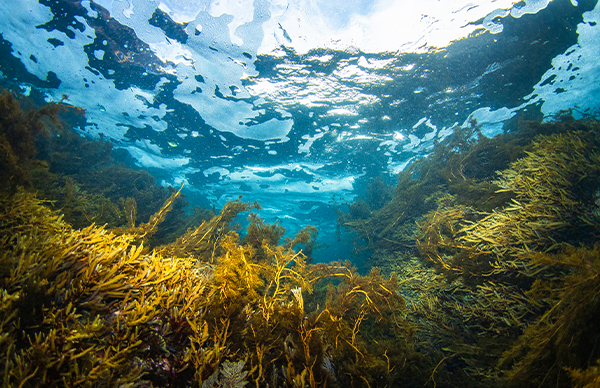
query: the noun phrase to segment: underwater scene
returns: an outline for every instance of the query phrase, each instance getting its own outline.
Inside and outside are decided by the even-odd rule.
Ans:
[[[263,387],[381,387],[477,388],[600,387],[600,7],[596,0],[251,0],[0,0],[0,384],[4,387]]]

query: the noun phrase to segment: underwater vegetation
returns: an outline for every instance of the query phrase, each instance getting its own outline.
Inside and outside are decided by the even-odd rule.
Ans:
[[[373,257],[397,272],[401,280],[401,292],[410,308],[406,318],[416,329],[415,348],[440,359],[439,379],[458,368],[491,384],[513,387],[543,387],[596,386],[598,382],[597,361],[600,357],[600,338],[597,333],[600,253],[597,243],[600,230],[600,164],[599,123],[594,120],[575,121],[564,116],[560,122],[542,124],[530,122],[520,123],[519,131],[488,139],[477,135],[477,129],[458,129],[447,144],[438,144],[429,157],[420,161],[401,174],[392,199],[368,218],[354,218],[352,212],[338,214],[340,224],[355,231],[375,253]]]
[[[426,158],[416,161],[398,175],[398,182],[390,195],[390,189],[381,178],[377,178],[367,186],[365,196],[348,205],[348,213],[338,209],[338,224],[357,233],[357,250],[368,248],[379,250],[406,251],[415,246],[413,237],[416,220],[437,207],[436,196],[449,194],[456,195],[457,201],[463,204],[480,204],[485,210],[490,210],[508,200],[508,195],[499,196],[494,193],[498,188],[486,179],[497,171],[507,168],[510,162],[523,155],[531,140],[542,129],[525,128],[514,134],[499,135],[491,139],[481,135],[477,125],[465,128],[457,127],[448,141],[436,144],[430,155]],[[359,243],[365,242],[366,246]]]
[[[4,91],[0,96],[0,175],[0,379],[4,387],[190,387],[484,387],[593,387],[599,385],[600,339],[598,328],[600,281],[600,125],[594,120],[574,121],[565,116],[553,123],[520,122],[518,130],[487,140],[476,127],[457,128],[453,136],[400,175],[395,189],[376,178],[361,199],[338,213],[340,225],[358,233],[357,249],[373,249],[371,272],[362,275],[349,263],[311,264],[311,251],[318,247],[318,229],[309,225],[290,238],[278,223],[268,224],[256,213],[261,204],[233,200],[218,211],[195,208],[188,214],[181,188],[160,188],[149,174],[114,163],[111,143],[87,141],[69,129],[62,115],[73,113],[59,103],[36,107]],[[245,232],[235,223],[242,213],[249,213]],[[93,155],[94,163],[85,163],[85,155]]]
[[[2,93],[2,145],[7,151],[2,170],[9,173],[0,194],[0,379],[4,387],[88,386],[187,387],[300,387],[335,386],[376,387],[425,384],[434,366],[412,347],[413,327],[405,320],[405,299],[400,295],[398,277],[375,268],[368,275],[359,275],[349,262],[311,265],[309,254],[316,245],[317,231],[312,225],[285,239],[282,226],[266,223],[252,212],[243,239],[234,221],[241,213],[261,208],[257,203],[229,202],[217,213],[202,210],[183,218],[181,189],[156,189],[144,173],[111,164],[111,146],[104,142],[89,142],[67,133],[60,115],[64,108],[58,104],[24,110],[25,101],[19,101],[9,92]],[[140,194],[132,195],[117,181],[104,175],[104,171],[123,173]],[[79,164],[77,149],[95,155],[96,165]],[[155,238],[170,221],[170,237]],[[139,215],[150,208],[155,208],[146,218]],[[13,135],[21,131],[29,136]]]
[[[150,223],[129,233],[115,234],[95,225],[76,230],[32,194],[21,190],[0,200],[0,248],[2,300],[0,307],[0,354],[3,386],[193,386],[243,386],[250,381],[257,386],[364,386],[390,386],[403,380],[414,381],[419,373],[417,363],[420,357],[412,348],[409,340],[412,330],[403,318],[404,300],[398,293],[397,276],[384,277],[376,268],[367,276],[358,275],[350,266],[338,264],[306,265],[305,255],[289,246],[263,244],[261,256],[251,244],[241,245],[236,232],[230,231],[215,239],[220,230],[198,227],[208,241],[218,241],[221,249],[214,255],[176,257],[159,250],[146,253],[139,233],[149,233],[157,225]],[[236,202],[224,207],[225,211],[252,205]],[[151,219],[158,223],[172,199]],[[222,212],[207,224],[215,225],[226,216]]]
[[[13,193],[20,186],[39,193],[40,198],[51,200],[51,206],[59,210],[70,224],[77,228],[86,227],[92,223],[107,224],[109,228],[126,226],[131,220],[131,209],[135,209],[135,220],[146,222],[150,217],[172,193],[172,189],[157,186],[153,177],[145,171],[132,169],[113,161],[113,145],[106,141],[91,141],[83,138],[69,127],[68,123],[74,115],[80,119],[82,112],[62,103],[51,103],[38,107],[29,99],[17,97],[5,89],[0,95],[0,190]],[[211,215],[199,209],[195,210],[196,219],[189,217],[184,209],[189,203],[180,195],[161,231],[155,237],[157,243],[172,240],[167,235],[181,233],[180,228],[198,224]]]
[[[19,185],[29,185],[31,177],[30,171],[35,167],[35,158],[37,151],[35,141],[38,136],[47,134],[50,127],[55,127],[60,125],[58,121],[58,113],[61,108],[55,105],[47,105],[39,109],[30,108],[27,112],[23,109],[20,102],[16,100],[10,92],[4,90],[0,95],[0,147],[1,151],[0,156],[0,187],[3,191],[12,190]]]

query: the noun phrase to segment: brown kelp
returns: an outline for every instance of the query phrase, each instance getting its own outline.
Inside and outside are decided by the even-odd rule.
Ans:
[[[461,299],[459,309],[470,326],[469,331],[480,336],[493,331],[508,338],[518,338],[513,346],[503,351],[498,370],[511,386],[542,386],[550,381],[559,386],[569,386],[570,380],[566,370],[578,370],[592,367],[591,363],[599,357],[598,340],[593,333],[597,289],[595,264],[598,259],[595,243],[600,227],[598,216],[598,179],[600,175],[600,164],[596,125],[591,123],[586,130],[537,137],[524,157],[511,163],[508,168],[498,172],[493,184],[498,186],[497,194],[510,193],[511,201],[488,212],[472,206],[457,205],[455,201],[439,202],[437,209],[427,214],[420,223],[416,238],[419,251],[423,257],[434,262],[451,280],[460,275],[462,283],[471,287],[468,296]],[[467,350],[449,347],[468,357]],[[496,353],[503,348],[496,346]]]
[[[510,135],[506,134],[490,139],[482,136],[478,126],[464,128],[456,127],[448,142],[437,143],[428,157],[416,161],[398,175],[398,183],[389,199],[389,191],[380,179],[375,179],[367,189],[367,196],[349,204],[349,211],[345,213],[338,209],[338,224],[353,231],[358,235],[357,243],[366,242],[365,247],[378,250],[397,251],[409,251],[414,245],[415,221],[424,214],[437,207],[436,197],[439,193],[455,195],[459,204],[475,204],[479,207],[490,210],[507,200],[508,195],[499,196],[493,194],[498,188],[486,179],[496,171],[506,168],[510,162],[521,156],[536,132],[537,128]]]
[[[507,378],[510,387],[534,387],[547,385],[558,386],[583,386],[594,386],[598,384],[597,364],[600,359],[600,336],[597,329],[597,318],[600,313],[598,298],[600,294],[600,246],[595,245],[585,248],[568,247],[556,254],[536,253],[532,259],[537,265],[555,269],[566,274],[563,278],[537,279],[528,293],[531,301],[552,300],[550,306],[535,324],[530,325],[514,344],[505,352],[500,360],[500,367],[508,369]]]
[[[49,132],[51,128],[60,128],[58,114],[62,108],[56,104],[48,104],[36,110],[33,106],[24,109],[21,104],[9,91],[3,90],[0,94],[0,150],[0,190],[5,191],[14,191],[18,185],[31,186],[31,170],[40,165],[36,161],[36,155],[37,151],[36,140]]]
[[[311,265],[310,254],[316,245],[317,229],[309,226],[287,239],[280,224],[267,224],[258,214],[250,213],[245,233],[234,223],[241,213],[261,209],[258,203],[229,202],[218,212],[198,209],[188,218],[181,188],[155,189],[150,175],[112,164],[108,142],[87,143],[73,132],[65,135],[59,105],[26,112],[11,94],[3,94],[3,109],[17,113],[3,117],[1,145],[9,151],[1,161],[10,173],[0,196],[0,378],[5,387],[64,386],[340,387],[430,386],[434,387],[595,386],[600,345],[595,323],[598,313],[600,250],[596,244],[600,225],[600,158],[597,122],[568,120],[551,124],[521,123],[521,131],[491,139],[478,136],[478,128],[457,129],[447,144],[437,144],[431,155],[403,172],[393,193],[378,178],[362,200],[350,205],[350,214],[339,214],[342,225],[354,229],[366,241],[382,268],[373,267],[369,275],[360,275],[349,262]],[[88,169],[84,163],[68,163],[80,146],[97,156],[98,164]],[[24,146],[10,133],[16,128],[27,133]],[[121,170],[132,188],[115,178]]]
[[[564,121],[549,124],[520,123],[522,131],[515,135],[507,134],[491,139],[472,137],[472,130],[459,129],[447,144],[437,145],[430,156],[400,175],[398,186],[390,202],[364,219],[354,219],[351,213],[341,216],[342,225],[354,229],[376,252],[373,257],[396,256],[395,263],[388,258],[384,262],[400,274],[401,292],[407,301],[407,318],[417,330],[415,337],[417,349],[432,355],[439,363],[435,371],[439,378],[449,378],[449,370],[466,372],[465,384],[476,376],[487,384],[518,386],[569,386],[573,382],[583,385],[594,378],[595,363],[600,354],[594,318],[597,314],[597,273],[598,249],[595,244],[600,230],[600,148],[597,121]],[[410,257],[413,248],[418,257]]]
[[[40,197],[52,201],[51,206],[60,210],[67,222],[78,228],[85,227],[92,223],[106,224],[110,227],[123,227],[131,223],[131,207],[135,205],[135,216],[138,221],[147,222],[151,216],[172,193],[170,189],[156,185],[153,177],[145,171],[132,169],[114,162],[112,144],[103,140],[93,141],[82,137],[67,124],[72,114],[81,115],[81,111],[60,103],[51,103],[38,107],[25,97],[17,97],[5,89],[0,96],[0,191],[13,192],[20,186],[40,193]],[[184,209],[188,204],[181,195],[174,204],[165,226],[176,224],[184,225],[190,222]],[[154,237],[162,242],[164,234],[170,234],[167,229]]]
[[[207,241],[217,241],[221,248],[218,253],[195,258],[180,258],[155,251],[145,254],[137,233],[115,234],[95,225],[76,231],[31,194],[19,191],[0,200],[2,316],[1,352],[4,386],[120,386],[124,384],[151,384],[159,386],[203,385],[214,386],[243,386],[250,380],[257,386],[335,386],[343,384],[381,386],[419,379],[420,374],[415,364],[419,357],[410,344],[411,328],[403,318],[404,300],[398,293],[398,282],[395,276],[385,277],[376,269],[368,276],[360,276],[349,265],[307,265],[303,253],[285,245],[263,245],[264,255],[257,256],[253,245],[240,245],[237,235],[232,229],[221,235],[217,228],[205,229]],[[232,202],[218,217],[225,219]],[[168,201],[154,220],[169,206]]]

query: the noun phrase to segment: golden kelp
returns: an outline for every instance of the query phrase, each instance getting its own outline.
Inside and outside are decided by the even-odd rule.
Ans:
[[[578,384],[574,386],[596,386],[598,382],[597,364],[600,359],[600,334],[598,330],[598,316],[600,316],[600,246],[595,245],[589,248],[567,248],[564,252],[557,254],[536,254],[534,260],[541,265],[569,272],[567,276],[559,280],[537,280],[528,294],[531,300],[549,299],[555,301],[534,325],[530,325],[512,347],[506,351],[500,360],[500,368],[508,369],[507,378],[510,387],[535,387],[547,385],[568,387],[573,386],[570,377]]]
[[[251,381],[257,386],[305,387],[353,385],[388,386],[419,380],[424,373],[415,364],[422,359],[410,346],[411,329],[403,318],[404,302],[398,291],[397,277],[384,278],[378,271],[361,277],[351,267],[340,265],[307,265],[303,254],[288,246],[263,244],[264,255],[256,256],[256,247],[240,244],[236,233],[215,221],[203,229],[206,241],[219,243],[220,247],[211,264],[212,252],[199,260],[166,255],[155,251],[145,254],[137,233],[115,234],[95,225],[76,231],[31,194],[19,190],[15,195],[0,198],[0,281],[2,296],[0,307],[0,357],[3,385],[7,387],[152,385],[157,386],[242,386]],[[251,207],[229,203],[217,220],[227,219],[232,206]],[[154,219],[158,220],[169,205],[168,201]]]
[[[435,298],[443,298],[452,311],[444,311],[444,325],[450,329],[445,333],[438,329],[440,339],[449,333],[459,333],[465,345],[469,334],[486,337],[492,332],[510,339],[520,335],[513,347],[506,349],[496,372],[491,366],[477,372],[486,375],[505,375],[511,386],[542,386],[550,381],[560,386],[568,386],[570,379],[564,369],[573,370],[572,375],[579,376],[576,371],[591,367],[590,363],[600,356],[594,328],[597,312],[598,278],[598,249],[594,246],[600,227],[599,211],[600,151],[594,126],[590,125],[589,130],[537,137],[526,155],[498,173],[498,177],[493,183],[499,187],[496,194],[511,193],[511,202],[487,212],[472,206],[459,205],[452,196],[438,195],[436,210],[430,212],[418,223],[417,246],[422,257],[434,263],[451,283],[440,282],[439,275],[429,283],[433,292],[422,290],[418,294],[428,300],[429,321],[441,319],[441,311],[435,311]],[[446,348],[470,364],[474,361],[469,353],[478,354],[483,344],[498,358],[500,347],[481,340],[470,346],[458,346],[446,338]],[[457,331],[457,311],[463,316],[464,327]],[[575,244],[588,246],[577,249],[571,247]],[[416,309],[425,310],[417,304]]]
[[[367,198],[350,205],[350,213],[340,215],[340,224],[353,230],[375,251],[371,258],[399,273],[400,289],[407,302],[406,318],[417,331],[414,337],[416,349],[431,356],[435,367],[429,383],[457,381],[460,386],[543,386],[551,381],[558,386],[568,386],[572,381],[583,386],[596,378],[595,361],[600,358],[600,345],[594,333],[594,318],[597,314],[597,250],[595,246],[600,230],[600,145],[597,122],[570,121],[546,124],[520,123],[519,132],[490,139],[474,136],[473,130],[457,129],[448,144],[438,144],[429,157],[417,162],[401,175],[392,199],[377,211],[370,207]]]
[[[497,170],[502,170],[508,167],[509,163],[522,156],[536,132],[542,132],[539,128],[528,129],[524,128],[516,133],[500,135],[491,139],[482,135],[479,127],[456,127],[449,141],[437,143],[429,156],[416,161],[398,175],[398,183],[390,199],[382,205],[389,195],[376,178],[367,189],[368,194],[379,188],[382,198],[372,194],[349,205],[349,212],[345,213],[338,209],[338,224],[353,231],[358,234],[357,242],[365,240],[368,248],[382,250],[407,252],[414,247],[414,223],[423,215],[437,207],[436,199],[439,192],[456,196],[457,204],[472,206],[487,210],[503,204],[511,196],[493,194],[498,188],[486,179]]]
[[[554,251],[573,242],[586,242],[598,234],[600,219],[597,214],[600,208],[596,202],[599,188],[596,183],[600,175],[600,154],[597,146],[592,139],[593,133],[574,132],[565,134],[540,137],[533,144],[533,149],[527,156],[512,163],[509,169],[498,172],[499,178],[493,182],[501,188],[496,193],[511,192],[514,196],[509,204],[486,213],[470,207],[440,205],[437,210],[427,215],[420,225],[418,245],[423,254],[447,270],[471,276],[506,276],[519,274],[529,277],[538,275],[545,267],[529,259],[532,252],[545,252]],[[441,255],[435,251],[443,247],[450,250],[452,254]]]
[[[201,225],[193,229],[189,230],[174,242],[168,245],[159,248],[160,253],[167,256],[190,257],[199,260],[212,263],[218,255],[223,237],[232,229],[228,225],[242,212],[252,209],[261,209],[257,202],[251,204],[242,202],[240,197],[235,201],[227,203],[223,208],[219,214],[206,221],[203,221]]]

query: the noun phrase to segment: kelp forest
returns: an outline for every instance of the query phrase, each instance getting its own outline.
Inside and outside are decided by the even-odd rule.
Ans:
[[[2,387],[467,387],[594,387],[600,384],[600,336],[596,317],[600,316],[600,245],[600,123],[592,120],[574,120],[567,111],[552,123],[518,122],[515,129],[492,139],[482,136],[476,123],[460,129],[399,175],[396,188],[376,178],[362,198],[337,206],[340,233],[354,233],[356,250],[369,253],[370,272],[361,275],[350,261],[312,264],[311,252],[318,247],[316,227],[308,226],[290,238],[278,223],[268,224],[256,213],[262,204],[233,200],[220,209],[190,208],[181,188],[160,187],[149,173],[116,162],[111,142],[87,140],[71,129],[86,113],[61,103],[39,104],[5,90],[0,96],[0,366]],[[241,214],[249,220],[244,231],[237,222]]]
[[[355,250],[371,252],[372,264],[396,273],[400,280],[400,293],[406,301],[406,318],[415,332],[413,339],[414,349],[438,362],[430,379],[443,387],[459,370],[489,386],[514,387],[595,387],[600,385],[600,338],[597,318],[600,314],[600,247],[598,243],[600,228],[600,125],[597,120],[574,120],[571,112],[562,112],[554,123],[518,122],[515,130],[490,139],[482,136],[476,122],[469,128],[457,128],[447,142],[436,145],[429,156],[416,162],[399,174],[397,187],[390,187],[380,178],[373,180],[364,197],[338,208],[338,225],[355,233]],[[469,386],[464,383],[452,386]]]
[[[309,225],[292,237],[283,238],[285,230],[277,224],[267,224],[254,212],[260,205],[239,200],[228,203],[219,211],[195,208],[190,210],[180,188],[159,187],[148,173],[113,162],[111,143],[85,140],[67,126],[84,113],[58,103],[38,107],[5,91],[0,97],[1,195],[0,204],[0,279],[2,290],[0,309],[0,352],[3,387],[153,387],[229,387],[382,386],[426,380],[430,361],[413,349],[411,338],[414,328],[405,320],[405,299],[400,295],[397,275],[385,276],[377,269],[363,277],[348,263],[310,264],[318,230]],[[242,213],[248,213],[248,225],[242,236],[235,219]]]

